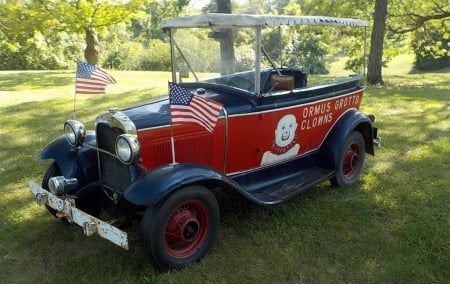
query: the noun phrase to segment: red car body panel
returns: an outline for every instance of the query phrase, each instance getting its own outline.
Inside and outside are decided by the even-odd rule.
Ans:
[[[223,174],[228,175],[258,168],[267,163],[262,162],[265,152],[275,154],[289,151],[289,149],[274,149],[274,141],[278,124],[283,117],[291,115],[295,118],[296,128],[291,146],[299,149],[293,154],[284,158],[291,158],[299,156],[318,150],[329,132],[342,114],[350,109],[358,109],[363,95],[363,89],[351,93],[300,105],[245,114],[233,115],[228,117],[227,128],[225,115],[221,117],[212,133],[195,124],[191,125],[187,124],[149,128],[138,132],[139,141],[142,146],[141,151],[142,165],[149,169],[174,161],[178,163],[189,162],[208,166]],[[175,158],[172,154],[171,136],[173,136]],[[277,161],[272,158],[272,163]]]

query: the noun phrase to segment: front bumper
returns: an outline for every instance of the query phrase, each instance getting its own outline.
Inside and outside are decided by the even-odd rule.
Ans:
[[[57,217],[66,218],[68,222],[76,224],[82,227],[83,231],[86,236],[98,235],[102,238],[106,239],[119,246],[127,250],[129,249],[127,233],[95,217],[90,215],[75,207],[75,203],[74,200],[69,198],[63,199],[49,192],[30,180],[29,183],[29,188],[39,205],[46,205],[57,211]]]

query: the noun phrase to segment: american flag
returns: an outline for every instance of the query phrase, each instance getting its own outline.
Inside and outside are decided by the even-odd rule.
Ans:
[[[195,123],[200,125],[210,132],[213,132],[223,105],[219,102],[201,97],[189,92],[185,89],[174,83],[169,82],[170,93],[169,96],[171,112],[171,117],[172,123],[180,122],[183,123]]]
[[[105,85],[112,84],[116,83],[115,79],[98,66],[89,64],[85,62],[77,62],[76,80],[75,93],[80,94],[94,94],[105,93]]]

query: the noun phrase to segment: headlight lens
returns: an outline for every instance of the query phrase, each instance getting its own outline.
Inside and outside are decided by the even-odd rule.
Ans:
[[[73,146],[81,146],[85,139],[86,135],[86,130],[83,124],[82,123],[75,120],[69,120],[65,122],[64,127],[65,139],[66,137],[67,142]]]
[[[116,155],[122,163],[126,164],[130,164],[134,163],[137,159],[139,155],[140,146],[138,141],[136,137],[132,135],[128,134],[124,134],[119,136],[118,136],[116,140]]]

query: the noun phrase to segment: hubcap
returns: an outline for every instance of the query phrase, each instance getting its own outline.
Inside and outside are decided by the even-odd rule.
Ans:
[[[173,214],[171,219],[168,224],[166,231],[167,235],[167,241],[173,243],[188,242],[195,238],[198,233],[199,228],[200,224],[193,212],[188,210],[187,208],[179,208],[179,210]]]
[[[344,156],[343,165],[343,173],[345,177],[349,179],[351,178],[357,173],[359,165],[360,149],[359,145],[356,143],[350,144]]]
[[[202,202],[190,201],[183,204],[173,211],[167,222],[165,230],[165,246],[168,253],[174,257],[181,258],[188,257],[195,253],[197,250],[203,243],[207,236],[209,230],[210,224],[208,216],[208,210]]]

